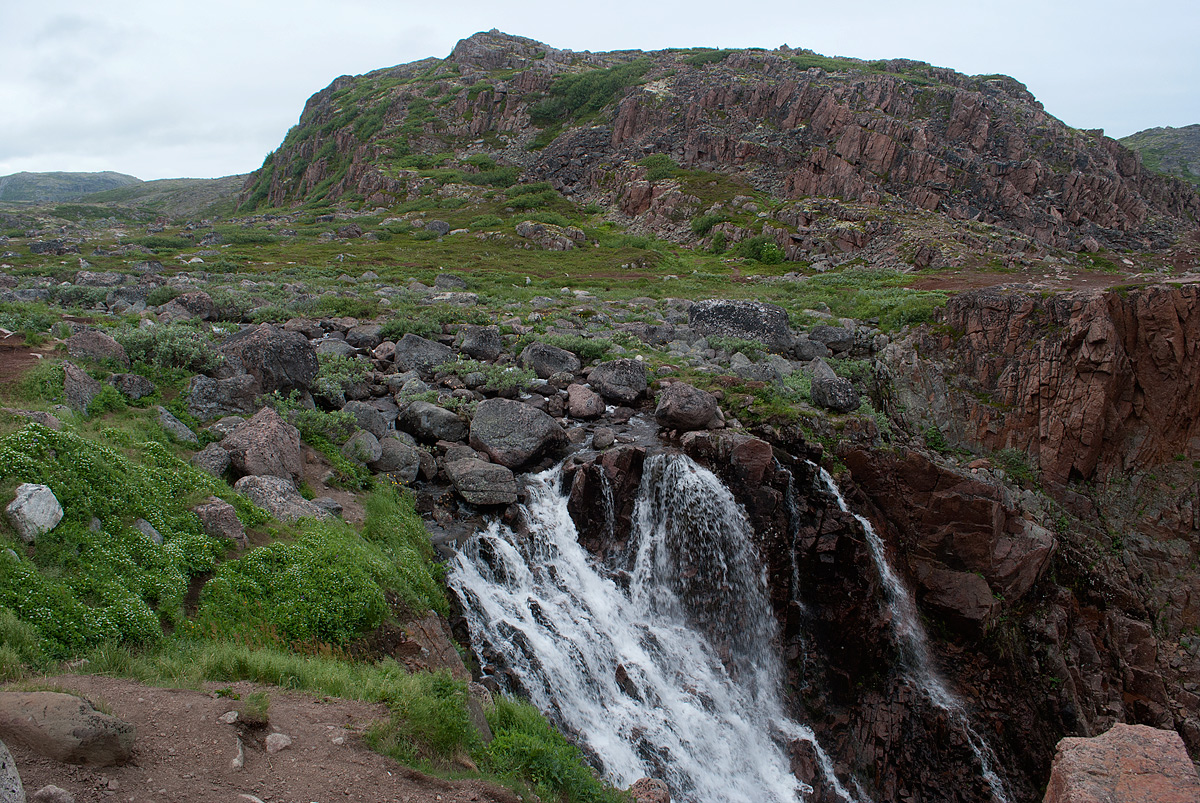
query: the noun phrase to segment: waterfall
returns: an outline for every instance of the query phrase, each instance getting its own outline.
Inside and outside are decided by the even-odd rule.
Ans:
[[[578,543],[557,469],[531,477],[524,511],[527,528],[518,533],[496,522],[470,539],[452,563],[448,581],[462,599],[474,646],[484,663],[492,650],[504,656],[510,670],[532,701],[599,759],[607,780],[623,788],[644,775],[663,778],[677,801],[793,802],[813,791],[790,772],[790,746],[799,740],[810,745],[829,787],[846,802],[855,800],[842,784],[810,728],[785,716],[781,687],[782,668],[773,642],[777,634],[767,595],[765,576],[743,511],[716,477],[682,455],[659,455],[648,458],[635,507],[628,573],[597,564]]]
[[[874,563],[881,578],[894,632],[904,658],[908,676],[935,706],[946,713],[959,728],[980,764],[980,771],[997,803],[1008,803],[1004,782],[994,769],[997,760],[987,742],[976,732],[962,703],[941,678],[933,664],[929,651],[927,637],[919,618],[911,594],[888,562],[884,543],[867,518],[851,511],[833,478],[826,470],[810,462],[819,471],[819,476],[828,493],[834,498],[840,510],[853,516],[861,525]]]

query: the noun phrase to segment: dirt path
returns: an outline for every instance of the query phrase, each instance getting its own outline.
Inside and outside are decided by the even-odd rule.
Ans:
[[[63,764],[38,756],[20,744],[9,744],[28,795],[50,783],[71,791],[78,803],[176,803],[255,803],[329,803],[333,801],[370,801],[374,803],[464,803],[471,802],[518,803],[515,795],[480,781],[444,781],[415,772],[367,749],[361,735],[372,721],[387,717],[384,706],[309,695],[246,683],[232,684],[232,690],[243,697],[260,689],[270,694],[269,726],[255,735],[244,737],[244,769],[236,769],[230,764],[237,754],[239,728],[218,719],[236,706],[229,698],[215,695],[219,684],[208,684],[209,692],[154,688],[126,679],[69,675],[35,680],[46,687],[78,693],[138,728],[133,761],[124,766],[101,769]],[[270,756],[263,748],[263,739],[275,730],[292,738],[290,747]]]

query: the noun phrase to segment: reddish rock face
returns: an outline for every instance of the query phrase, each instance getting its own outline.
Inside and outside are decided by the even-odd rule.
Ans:
[[[1200,780],[1178,733],[1137,725],[1116,724],[1107,733],[1091,738],[1065,738],[1060,741],[1043,803],[1194,803],[1200,799]]]

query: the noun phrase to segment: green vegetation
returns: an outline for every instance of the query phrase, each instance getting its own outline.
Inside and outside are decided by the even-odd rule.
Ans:
[[[534,125],[545,127],[566,123],[577,123],[592,117],[615,100],[622,91],[638,82],[652,66],[649,58],[641,58],[634,61],[609,68],[589,70],[585,72],[560,76],[551,86],[548,97],[533,105],[530,110],[530,118]]]
[[[702,49],[685,57],[682,60],[691,67],[700,68],[706,65],[711,64],[719,63],[723,61],[735,51],[731,50],[709,49]]]
[[[646,180],[653,182],[673,177],[678,167],[677,163],[669,156],[665,154],[651,154],[640,161],[639,164],[647,169]]]

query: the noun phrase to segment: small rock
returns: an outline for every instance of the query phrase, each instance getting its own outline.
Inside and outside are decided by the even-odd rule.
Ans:
[[[238,711],[234,710],[231,710],[217,718],[219,722],[230,725],[236,723],[239,717]]]
[[[158,425],[171,436],[184,443],[199,445],[199,439],[193,431],[163,406],[157,406],[158,414],[157,421]]]
[[[282,733],[270,733],[265,740],[265,748],[268,754],[276,754],[292,745],[292,738]]]
[[[63,518],[64,512],[54,493],[48,486],[40,484],[25,483],[17,487],[15,499],[6,507],[7,518],[25,543],[32,543],[40,536],[54,529]]]
[[[608,448],[615,444],[615,431],[606,427],[599,427],[593,432],[592,445],[598,452]]]
[[[54,785],[46,785],[33,794],[29,799],[29,803],[75,803],[76,799],[74,795],[67,790]]]
[[[138,518],[132,523],[134,528],[151,539],[157,545],[162,545],[163,541],[163,537],[151,523],[142,518]]]

